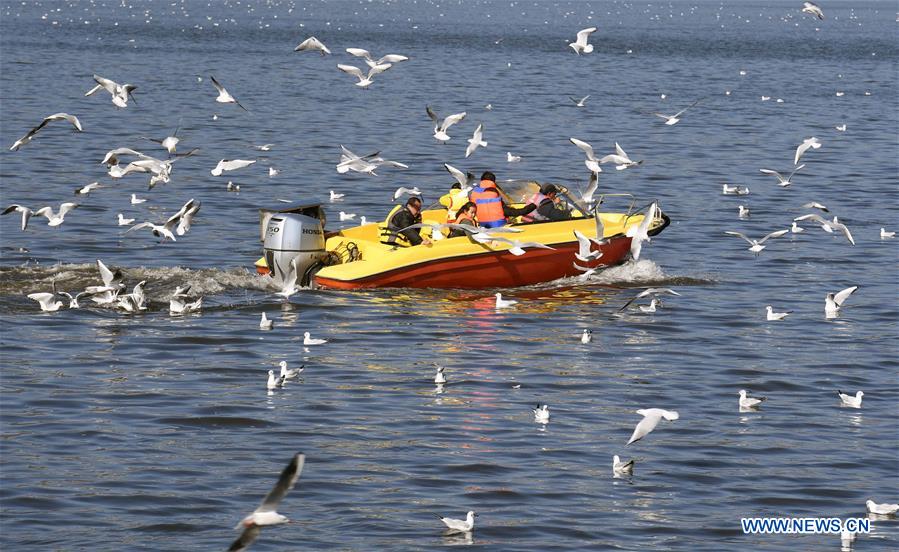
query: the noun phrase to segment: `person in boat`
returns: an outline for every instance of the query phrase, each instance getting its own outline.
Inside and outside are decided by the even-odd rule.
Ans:
[[[442,196],[438,199],[438,203],[447,209],[447,222],[453,222],[456,218],[460,207],[469,201],[467,193],[463,193],[461,184],[457,182],[451,186],[451,188],[448,193]]]
[[[460,207],[458,210],[456,218],[452,221],[456,224],[470,226],[473,228],[477,228],[478,224],[476,216],[477,210],[475,203],[469,201]],[[452,228],[448,234],[448,238],[464,236],[467,234],[464,230]]]
[[[503,196],[497,186],[494,173],[487,171],[482,174],[480,184],[469,193],[469,200],[476,204],[477,210],[477,219],[480,226],[487,228],[493,228],[506,225],[511,218],[526,215],[535,210],[537,206],[532,204],[519,208],[512,207],[503,200]]]
[[[381,228],[381,243],[388,245],[403,247],[415,246],[421,244],[430,245],[431,241],[421,236],[418,228],[412,229],[408,227],[422,222],[421,211],[422,202],[419,197],[413,196],[408,199],[404,205],[396,205],[387,216]]]
[[[539,191],[529,199],[528,204],[537,206],[535,210],[522,217],[522,222],[555,221],[569,220],[573,217],[570,210],[558,206],[557,203],[559,199],[558,194],[559,190],[554,184],[544,184]]]

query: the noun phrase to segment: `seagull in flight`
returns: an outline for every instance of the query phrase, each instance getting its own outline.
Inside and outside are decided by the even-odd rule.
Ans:
[[[235,529],[243,528],[243,533],[230,545],[228,552],[236,552],[245,550],[254,542],[261,532],[261,528],[266,526],[287,523],[289,519],[276,511],[280,503],[289,491],[293,488],[301,473],[305,462],[305,454],[297,453],[293,457],[288,465],[282,472],[277,482],[263,500],[260,506],[238,523]]]
[[[812,2],[806,1],[803,5],[802,13],[806,13],[815,16],[818,20],[823,20],[824,18],[823,12],[819,6]]]
[[[466,149],[465,156],[467,158],[479,147],[486,147],[489,143],[483,139],[483,125],[479,124],[475,130],[473,134],[472,138],[468,139],[468,145]]]
[[[698,104],[700,100],[695,100],[692,104],[678,112],[674,115],[667,115],[657,112],[653,114],[666,120],[665,125],[669,125],[669,126],[677,124],[680,120],[680,116],[688,110]]]
[[[643,160],[637,161],[632,161],[624,150],[620,146],[617,142],[615,144],[616,154],[607,155],[599,160],[599,164],[611,163],[615,165],[616,170],[622,170],[642,164]]]
[[[778,180],[778,185],[781,187],[787,187],[792,184],[791,180],[795,173],[801,169],[806,165],[802,164],[793,169],[793,171],[786,178],[778,172],[770,169],[760,169],[761,173],[775,176]]]
[[[830,222],[819,215],[813,213],[794,218],[794,222],[800,222],[806,220],[813,220],[819,223],[826,232],[831,233],[835,231],[840,231],[853,247],[855,244],[854,240],[847,226],[840,222],[836,216]]]
[[[257,160],[245,160],[239,159],[233,160],[221,159],[215,167],[210,171],[213,176],[219,176],[226,171],[231,171],[246,167],[255,163]]]
[[[430,106],[426,106],[426,111],[430,119],[435,123],[434,132],[434,138],[441,143],[448,141],[452,138],[447,134],[447,130],[453,125],[463,120],[466,116],[468,112],[463,112],[449,115],[441,121],[437,115]]]
[[[780,237],[789,232],[789,230],[779,230],[768,234],[759,240],[750,239],[745,235],[739,232],[731,231],[726,231],[725,234],[739,237],[747,241],[751,246],[748,250],[754,253],[757,257],[766,246],[763,243],[769,239]]]
[[[102,89],[110,93],[112,97],[112,103],[119,108],[126,108],[129,99],[133,99],[132,92],[137,88],[135,85],[127,84],[121,85],[109,79],[107,79],[95,74],[93,78],[97,84],[84,95],[89,96]]]
[[[420,191],[417,187],[409,188],[404,187],[400,187],[395,190],[393,197],[393,201],[395,201],[399,198],[404,195],[417,196],[422,196]]]
[[[95,181],[84,186],[75,189],[74,195],[89,195],[92,191],[96,189],[105,187],[100,184],[100,183]]]
[[[176,241],[175,232],[182,236],[190,227],[190,220],[199,209],[200,205],[198,201],[191,199],[182,206],[181,209],[166,220],[165,224],[159,225],[148,222],[144,222],[133,226],[126,231],[126,234],[134,230],[146,228],[150,228],[154,236],[173,241]],[[186,216],[187,222],[182,221]]]
[[[802,205],[801,207],[805,209],[815,208],[820,210],[824,212],[829,212],[829,209],[824,205],[817,202],[813,201]]]
[[[22,231],[26,230],[29,221],[31,217],[34,213],[30,208],[17,204],[12,204],[5,209],[0,215],[4,215],[9,214],[15,212],[21,213],[21,229]]]
[[[163,139],[157,139],[145,137],[143,138],[157,143],[159,143],[170,154],[176,153],[176,147],[180,140],[177,136],[177,134],[180,129],[180,124],[171,136],[168,136]]]
[[[637,410],[636,413],[644,417],[637,425],[631,437],[625,445],[628,445],[641,439],[653,431],[661,420],[663,418],[669,421],[673,421],[679,419],[679,415],[677,411],[672,411],[656,408],[645,409]]]
[[[569,45],[578,55],[591,53],[594,49],[593,45],[588,43],[589,38],[592,33],[597,31],[597,27],[590,27],[582,30],[577,33],[577,37],[575,42],[569,43]]]
[[[210,76],[213,85],[218,92],[218,96],[216,97],[215,101],[219,103],[235,103],[245,111],[249,111],[235,98],[216,80],[214,76]]]
[[[392,67],[392,63],[385,63],[371,66],[367,74],[363,74],[362,70],[355,66],[343,64],[338,64],[337,67],[342,71],[356,77],[359,81],[355,85],[362,88],[366,88],[372,84],[374,76],[384,72]]]
[[[448,164],[444,163],[444,167],[462,187],[460,193],[466,194],[471,190],[472,184],[476,179],[475,175],[470,172],[464,173],[458,169]]]
[[[347,48],[346,51],[354,56],[364,58],[366,64],[370,67],[386,64],[393,64],[409,60],[407,56],[396,54],[388,54],[376,60],[374,60],[369,51],[361,48]]]
[[[860,287],[856,285],[842,290],[836,293],[827,293],[825,300],[825,316],[829,319],[835,318],[838,316],[844,302]]]
[[[65,120],[72,124],[72,125],[78,132],[82,132],[83,128],[79,120],[76,116],[70,115],[66,113],[55,113],[44,118],[40,124],[28,131],[26,135],[14,142],[10,148],[10,151],[16,151],[22,146],[30,142],[41,129],[50,123],[56,121]]]
[[[578,242],[579,249],[575,256],[579,261],[588,262],[599,258],[604,254],[599,250],[591,250],[593,244],[602,245],[602,241],[593,238],[589,238],[576,229],[573,230],[574,235]]]
[[[580,108],[585,107],[586,103],[585,104],[586,100],[590,97],[590,94],[579,99],[572,97],[569,96],[569,98],[573,103],[574,101],[575,106]]]
[[[43,207],[33,212],[33,216],[45,216],[48,220],[48,226],[55,227],[61,225],[64,221],[65,215],[70,211],[78,207],[77,203],[66,202],[61,204],[58,212],[54,212],[51,206],[47,206]],[[23,231],[26,224],[24,213],[23,214]],[[5,214],[11,210],[8,208],[3,214]]]
[[[41,311],[46,312],[56,312],[63,306],[63,302],[59,301],[54,301],[55,297],[55,293],[43,292],[38,293],[27,294],[28,298],[38,302],[40,305]]]
[[[601,172],[600,163],[596,157],[592,146],[588,143],[572,137],[573,138],[569,138],[570,142],[582,150],[586,155],[585,165],[592,173],[597,174]]]
[[[809,149],[819,149],[822,145],[820,141],[815,137],[811,137],[806,139],[797,147],[794,158],[794,165],[798,165],[801,158]]]
[[[635,301],[644,297],[651,296],[658,299],[661,295],[666,294],[677,296],[681,296],[681,294],[669,288],[648,288],[626,302],[619,310],[619,312],[624,310]]]
[[[625,235],[631,238],[630,250],[632,256],[635,261],[639,259],[642,249],[642,242],[651,242],[651,238],[648,233],[652,224],[655,220],[657,216],[658,208],[657,202],[653,202],[649,207],[642,221],[637,225],[632,225],[626,229]]]
[[[311,36],[303,41],[295,47],[294,51],[318,51],[323,56],[327,54],[331,54],[331,52],[320,40],[313,36]]]

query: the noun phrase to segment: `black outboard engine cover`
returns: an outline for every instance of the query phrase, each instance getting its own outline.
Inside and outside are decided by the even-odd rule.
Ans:
[[[325,257],[325,240],[322,222],[320,219],[301,214],[289,213],[275,213],[269,218],[265,228],[263,245],[265,261],[275,279],[280,281],[290,269],[290,263],[296,259],[298,277],[300,285],[307,285],[302,279],[308,268]]]

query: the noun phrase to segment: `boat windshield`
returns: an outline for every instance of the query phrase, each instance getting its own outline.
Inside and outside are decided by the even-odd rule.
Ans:
[[[543,183],[531,180],[507,180],[498,183],[499,187],[508,197],[513,203],[527,203],[534,194],[538,193]],[[559,191],[557,195],[560,199],[561,206],[567,209],[571,209],[575,219],[588,216],[592,216],[589,207],[581,200],[577,191],[572,191],[565,185],[554,182],[552,183]]]

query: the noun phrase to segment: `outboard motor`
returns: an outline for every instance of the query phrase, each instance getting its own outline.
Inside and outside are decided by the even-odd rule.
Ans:
[[[326,256],[325,247],[325,240],[322,220],[308,215],[293,213],[272,213],[265,226],[263,246],[265,260],[274,278],[279,279],[290,270],[290,263],[296,258],[298,281],[299,285],[308,285],[308,269]]]

